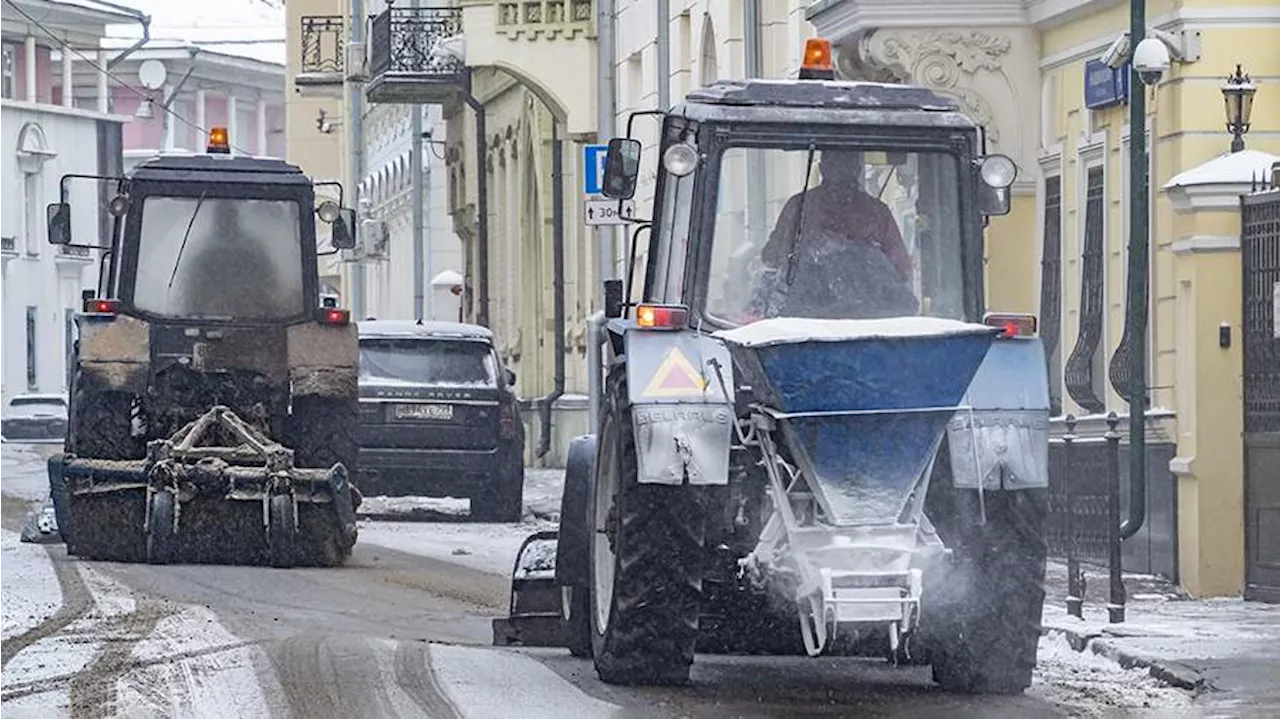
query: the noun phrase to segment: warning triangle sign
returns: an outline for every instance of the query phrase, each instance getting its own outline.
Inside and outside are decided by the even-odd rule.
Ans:
[[[647,386],[644,395],[653,397],[670,396],[683,396],[703,392],[707,384],[705,379],[678,348],[672,348]]]

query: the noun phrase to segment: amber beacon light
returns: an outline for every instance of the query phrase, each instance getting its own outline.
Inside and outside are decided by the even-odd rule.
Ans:
[[[227,129],[224,127],[215,127],[210,130],[207,148],[207,152],[211,154],[230,154],[230,149]]]
[[[835,75],[833,65],[832,46],[829,40],[820,38],[813,38],[806,41],[799,79],[806,80],[835,80]]]

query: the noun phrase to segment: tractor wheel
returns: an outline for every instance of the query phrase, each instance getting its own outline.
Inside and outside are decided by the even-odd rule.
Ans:
[[[336,567],[342,565],[351,554],[351,547],[344,541],[338,520],[331,504],[308,504],[297,506],[298,518],[298,527],[297,552],[294,558],[297,564],[310,567]]]
[[[359,448],[357,439],[358,419],[358,405],[355,399],[336,398],[308,395],[292,398],[293,405],[290,420],[290,441],[294,454],[296,465],[300,467],[327,469],[338,463],[343,463],[350,477],[357,477]]]
[[[567,643],[571,655],[578,658],[592,658],[592,634],[590,614],[592,610],[590,590],[586,587],[570,587],[569,609],[567,622],[568,630],[568,638]]]
[[[295,505],[293,497],[287,494],[278,494],[269,498],[268,553],[271,566],[278,568],[291,568],[295,561],[298,532],[296,524]]]
[[[934,680],[946,690],[980,694],[1018,694],[1031,685],[1040,633],[1043,606],[1046,551],[1043,525],[1047,510],[1047,497],[1044,490],[985,492],[986,522],[958,526],[959,534],[946,543],[955,550],[955,556],[936,570],[925,574],[922,627],[930,638],[927,649]],[[954,501],[976,505],[980,497],[974,490],[948,490]]]
[[[72,455],[85,458],[114,460],[137,459],[144,456],[144,444],[131,436],[132,397],[128,393],[90,390],[81,388],[77,390],[69,423],[68,442]]]
[[[177,538],[175,530],[176,498],[172,492],[160,491],[151,494],[150,505],[150,517],[146,540],[147,561],[152,564],[170,564],[177,560]]]
[[[691,486],[640,485],[637,480],[637,460],[624,371],[619,369],[609,376],[608,405],[602,427],[595,480],[592,484],[593,529],[591,542],[592,608],[590,615],[593,656],[599,679],[612,684],[649,685],[682,684],[688,682],[698,633],[704,557],[705,513],[699,493]]]

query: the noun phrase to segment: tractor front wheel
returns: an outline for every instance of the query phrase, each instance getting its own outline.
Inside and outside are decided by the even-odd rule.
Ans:
[[[591,543],[591,633],[594,662],[600,680],[613,684],[646,685],[684,684],[688,681],[697,637],[702,595],[702,575],[704,552],[705,512],[696,489],[689,486],[641,485],[638,481],[637,460],[624,370],[617,370],[609,378],[606,410],[589,506],[594,507]]]
[[[985,499],[985,522],[965,526],[951,542],[955,558],[925,575],[922,627],[931,637],[928,649],[934,680],[946,690],[979,694],[1018,694],[1030,686],[1036,661],[1043,605],[1046,552],[1043,524],[1048,509],[1045,490],[986,491],[985,498],[970,490],[951,490],[954,499],[971,504]]]

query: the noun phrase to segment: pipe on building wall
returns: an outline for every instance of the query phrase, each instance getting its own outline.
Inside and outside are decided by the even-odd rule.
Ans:
[[[665,110],[670,107],[670,11],[669,0],[657,0],[657,11],[656,62],[658,105],[659,109]],[[684,62],[688,63],[688,58],[682,58]]]
[[[475,112],[477,203],[477,268],[478,300],[475,315],[476,324],[489,328],[489,259],[488,214],[488,183],[486,163],[487,149],[487,133],[486,108],[470,91],[470,76],[467,78],[467,91],[464,97],[465,103]]]
[[[605,142],[614,135],[616,116],[615,64],[616,58],[615,39],[615,0],[597,0],[597,128],[596,137],[598,142]],[[614,277],[617,264],[617,230],[612,227],[598,227],[595,231],[597,250],[597,281],[599,285],[600,307],[604,306],[604,280]]]
[[[353,69],[349,68],[346,84],[348,93],[349,121],[347,122],[350,165],[348,184],[353,197],[352,205],[358,207],[358,190],[363,174],[363,141],[362,124],[363,116],[362,89]],[[353,314],[359,319],[365,316],[365,280],[363,259],[357,258],[352,264],[352,291],[351,306]],[[351,0],[351,43],[362,44],[365,21],[363,0]]]
[[[411,119],[411,149],[410,153],[413,255],[414,320],[423,320],[425,311],[425,264],[424,211],[423,134],[422,107],[418,105],[410,105]]]
[[[553,389],[543,400],[541,408],[542,431],[536,455],[540,459],[549,452],[551,445],[553,404],[564,394],[566,375],[565,305],[564,214],[564,200],[563,143],[559,135],[559,122],[552,121],[552,201],[553,205],[552,270],[554,353]]]

